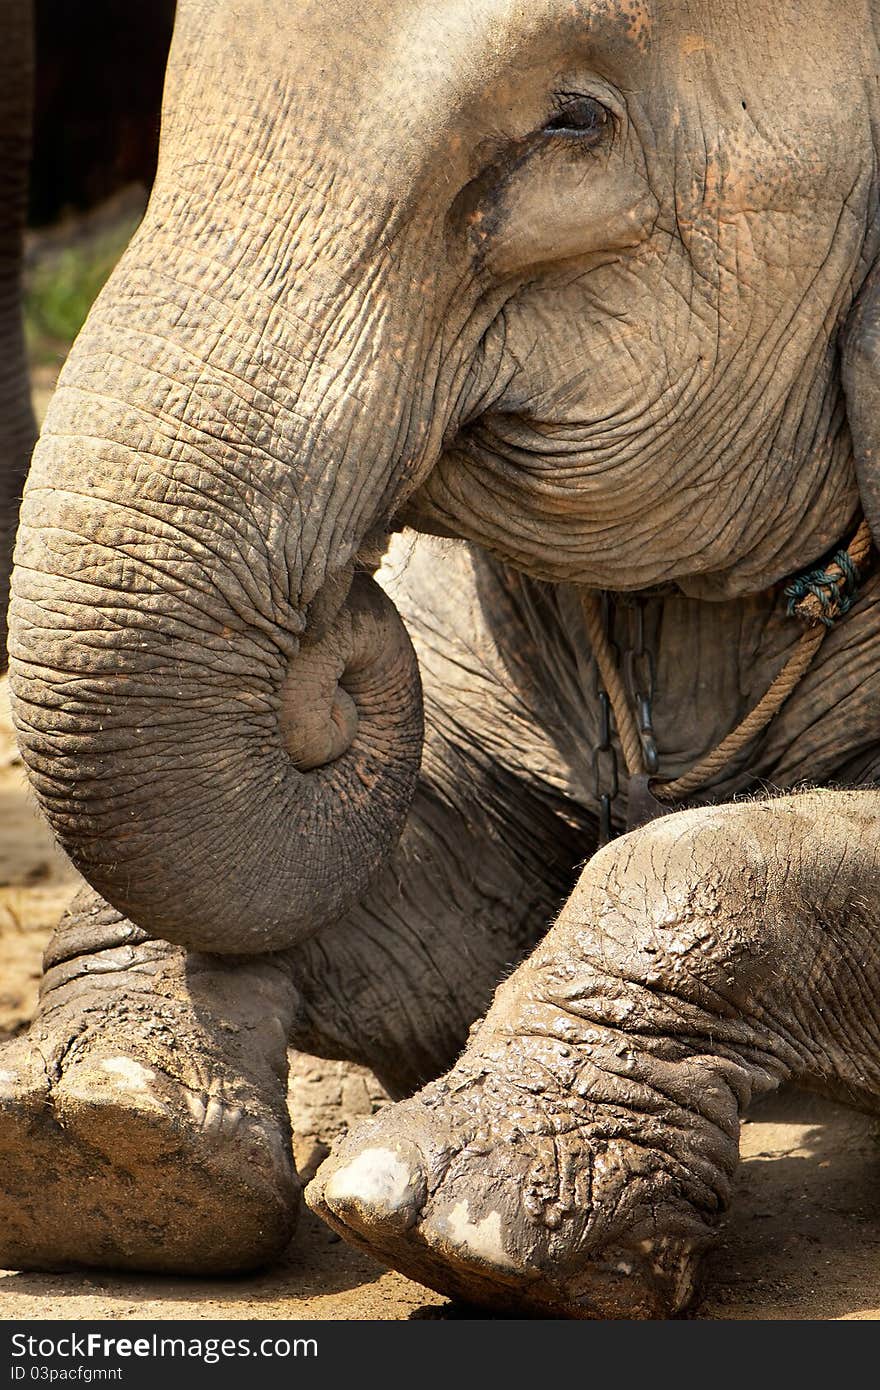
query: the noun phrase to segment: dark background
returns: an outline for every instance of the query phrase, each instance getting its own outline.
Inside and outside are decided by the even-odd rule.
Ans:
[[[163,78],[175,10],[174,0],[35,0],[36,49],[35,123],[29,218],[32,227],[55,223],[64,213],[88,211],[131,183],[151,184],[155,169]]]

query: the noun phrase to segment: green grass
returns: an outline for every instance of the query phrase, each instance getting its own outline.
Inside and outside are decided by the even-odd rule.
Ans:
[[[28,272],[25,285],[25,327],[30,358],[34,364],[60,364],[81,327],[95,298],[106,281],[137,226],[139,217],[124,220],[81,243],[47,251]]]

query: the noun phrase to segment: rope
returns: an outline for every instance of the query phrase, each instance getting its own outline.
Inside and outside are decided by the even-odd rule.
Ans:
[[[653,782],[650,789],[660,801],[669,802],[683,799],[700,788],[735,759],[742,750],[768,726],[810,667],[829,630],[821,624],[804,633],[793,654],[759,703],[734,731],[689,772],[672,782]]]
[[[626,766],[629,776],[644,775],[645,771],[641,740],[622,677],[616,661],[612,645],[603,621],[601,597],[592,593],[582,595],[582,608],[586,629],[602,682],[610,701]]]
[[[848,611],[854,600],[860,573],[866,566],[872,547],[872,536],[864,520],[848,549],[839,551],[825,569],[813,570],[793,581],[785,590],[789,613],[808,625],[795,650],[756,707],[741,722],[717,747],[685,774],[670,783],[652,778],[649,789],[657,800],[670,803],[682,800],[701,788],[728,765],[754,739],[765,730],[807,672],[834,622]],[[581,597],[586,629],[600,675],[610,701],[629,777],[646,776],[642,744],[610,640],[602,619],[601,598],[588,592]]]
[[[872,539],[867,523],[863,521],[848,549],[838,551],[826,568],[816,569],[796,578],[784,590],[789,616],[797,617],[809,626],[820,623],[830,627],[852,607],[858,587],[860,570],[864,568],[871,551]]]

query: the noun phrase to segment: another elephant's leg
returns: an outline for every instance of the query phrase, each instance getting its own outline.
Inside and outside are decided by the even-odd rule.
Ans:
[[[81,893],[48,947],[39,1012],[27,1035],[4,1045],[0,1058],[0,1267],[53,1268],[82,1265],[203,1273],[238,1270],[262,1264],[282,1251],[291,1234],[300,1192],[292,1160],[286,1100],[287,1037],[295,999],[288,972],[275,957],[221,959],[150,940],[91,892]]]
[[[788,1077],[867,1109],[880,1111],[880,962],[876,884],[880,851],[876,793],[816,792],[778,801],[689,812],[657,822],[595,855],[557,923],[530,959],[507,981],[452,1072],[348,1135],[308,1189],[308,1201],[347,1237],[425,1284],[488,1305],[572,1316],[663,1316],[682,1311],[694,1298],[701,1254],[712,1241],[728,1202],[737,1156],[740,1112],[751,1096],[771,1090]]]
[[[2,43],[0,47],[0,672],[7,668],[6,638],[9,580],[20,498],[36,433],[32,409],[21,300],[24,227],[31,140],[33,65],[32,7],[29,0],[7,0],[2,12]]]

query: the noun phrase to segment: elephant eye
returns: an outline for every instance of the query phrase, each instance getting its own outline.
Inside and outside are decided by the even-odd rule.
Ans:
[[[574,139],[584,140],[590,143],[596,143],[604,132],[609,122],[610,112],[594,98],[586,97],[563,98],[557,114],[544,128],[546,132]]]

